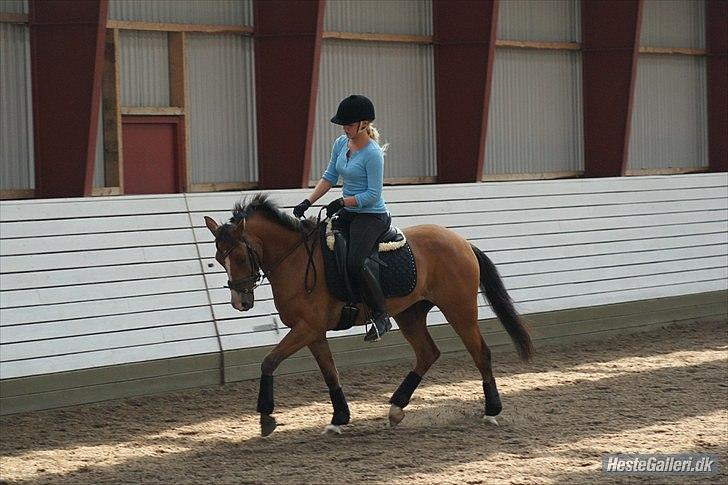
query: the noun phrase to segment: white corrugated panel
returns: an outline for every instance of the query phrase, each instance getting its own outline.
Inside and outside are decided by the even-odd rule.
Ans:
[[[644,46],[657,47],[705,48],[705,5],[703,0],[646,0],[643,5],[642,23],[641,27],[640,44]]]
[[[707,138],[706,82],[706,60],[700,57],[649,55],[641,54],[638,59],[633,113],[629,147],[629,158],[628,169],[708,167]]]
[[[253,40],[243,36],[190,34],[187,38],[189,144],[188,163],[192,183],[256,181],[258,177],[257,162],[253,47]]]
[[[28,26],[23,25],[0,23],[0,189],[30,189],[34,187],[32,119],[29,42]]]
[[[324,31],[370,33],[407,34],[412,35],[432,35],[432,15],[431,0],[335,0],[326,2],[324,21]]]
[[[341,128],[328,120],[335,114],[339,101],[352,93],[365,94],[374,102],[377,117],[375,124],[381,133],[383,141],[390,144],[385,160],[384,178],[436,176],[433,57],[432,46],[404,44],[346,42],[330,40],[323,42],[322,48],[311,173],[311,180],[318,180],[329,161],[332,141],[342,133]]]
[[[168,23],[185,23],[231,25],[252,25],[252,0],[159,0],[155,1],[143,0],[109,0],[109,19],[118,20],[138,21]]]
[[[27,0],[2,0],[0,3],[0,12],[5,13],[16,13],[28,14],[28,9]]]
[[[498,12],[497,39],[538,41],[549,42],[580,42],[580,12],[578,0],[509,0],[499,2]]]
[[[526,174],[580,171],[584,170],[583,151],[583,134],[580,53],[571,51],[544,51],[497,48],[494,62],[492,92],[490,102],[484,174]]]
[[[138,107],[142,106],[149,107],[169,106],[168,38],[166,32],[140,31],[133,31],[121,30],[120,35],[120,67],[121,101],[122,106]]]

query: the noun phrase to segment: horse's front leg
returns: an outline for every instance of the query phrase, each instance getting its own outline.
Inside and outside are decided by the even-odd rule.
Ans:
[[[318,364],[328,388],[333,408],[333,416],[330,424],[326,426],[324,433],[341,434],[341,425],[349,424],[350,414],[347,402],[339,381],[339,376],[326,338],[324,337],[308,346]]]
[[[257,406],[257,410],[260,414],[261,436],[268,436],[274,431],[277,425],[275,418],[271,416],[274,409],[273,374],[281,362],[302,348],[309,345],[321,337],[305,322],[299,321],[281,341],[264,359],[261,366],[261,378]]]

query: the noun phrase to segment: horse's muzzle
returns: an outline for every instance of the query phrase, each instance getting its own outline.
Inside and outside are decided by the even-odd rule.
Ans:
[[[254,304],[254,296],[250,293],[243,293],[233,292],[238,294],[236,295],[234,294],[232,295],[231,304],[235,309],[242,312],[247,311],[253,308]],[[235,297],[238,296],[238,298]]]

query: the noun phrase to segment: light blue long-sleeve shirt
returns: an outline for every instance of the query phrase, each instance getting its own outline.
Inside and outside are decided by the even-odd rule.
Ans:
[[[340,176],[343,180],[342,195],[346,197],[354,197],[357,203],[356,207],[346,207],[345,210],[364,213],[387,213],[387,208],[382,196],[383,182],[383,154],[381,148],[374,140],[370,140],[366,146],[353,153],[348,160],[346,156],[347,148],[347,138],[344,134],[334,141],[330,162],[321,177],[335,186]]]

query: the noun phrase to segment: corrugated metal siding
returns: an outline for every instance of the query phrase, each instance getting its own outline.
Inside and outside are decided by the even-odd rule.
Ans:
[[[490,103],[484,174],[530,173],[580,171],[584,170],[580,53],[570,51],[540,51],[499,48],[496,52],[493,74],[492,93]]]
[[[402,44],[348,42],[331,40],[323,43],[322,48],[311,176],[311,180],[318,180],[329,161],[332,141],[343,133],[340,127],[328,122],[335,112],[340,100],[353,93],[365,94],[374,101],[377,117],[375,124],[382,135],[383,141],[391,144],[385,158],[384,178],[432,176],[436,175],[433,55],[431,46]]]
[[[29,41],[28,26],[22,25],[0,23],[0,189],[29,189],[34,187],[33,149]]]
[[[705,5],[703,0],[646,0],[643,5],[643,11],[640,41],[642,46],[661,47],[705,48]]]
[[[122,106],[140,107],[169,106],[169,95],[168,44],[167,33],[147,31],[120,31],[120,66],[121,102]]]
[[[252,39],[240,36],[191,34],[187,37],[189,143],[188,165],[193,183],[258,181],[257,159],[253,47]]]
[[[95,159],[94,168],[93,187],[103,187],[106,185],[105,180],[104,151],[103,122],[103,100],[100,100],[99,105],[99,109],[96,136]]]
[[[252,25],[253,20],[252,9],[252,0],[168,0],[160,1],[138,0],[109,0],[109,19],[169,23],[186,23],[236,25]]]
[[[2,0],[0,3],[0,12],[5,13],[21,13],[28,14],[28,9],[27,0]]]
[[[647,55],[642,53],[638,60],[633,114],[630,138],[628,168],[633,169],[681,167],[708,167],[707,142],[706,81],[706,59],[699,57]]]
[[[324,31],[378,33],[420,35],[432,35],[432,15],[431,0],[337,0],[326,2],[324,24]]]
[[[578,0],[509,0],[499,2],[497,33],[497,39],[520,40],[554,42],[580,42],[580,12]]]

